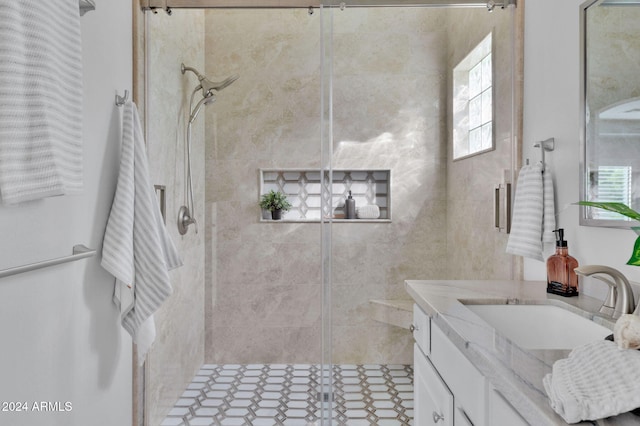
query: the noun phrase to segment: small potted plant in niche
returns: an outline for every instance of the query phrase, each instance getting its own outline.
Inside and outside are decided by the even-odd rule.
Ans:
[[[259,205],[262,208],[271,212],[272,218],[274,220],[280,220],[282,216],[282,211],[289,211],[292,206],[288,201],[286,195],[280,192],[271,190],[267,193],[262,195]]]

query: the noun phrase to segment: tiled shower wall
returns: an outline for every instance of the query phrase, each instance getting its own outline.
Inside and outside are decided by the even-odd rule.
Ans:
[[[448,279],[516,279],[521,276],[521,261],[505,252],[508,235],[495,231],[493,211],[493,187],[511,179],[510,172],[513,162],[514,170],[518,170],[520,151],[512,151],[511,133],[513,129],[518,133],[522,123],[519,118],[522,92],[519,88],[522,83],[522,57],[514,53],[515,79],[516,118],[513,124],[511,118],[511,64],[512,60],[510,22],[514,12],[516,23],[522,19],[524,6],[520,1],[517,9],[497,10],[489,14],[485,9],[456,9],[450,13],[448,65],[452,68],[464,58],[489,32],[493,31],[494,101],[494,130],[496,149],[487,153],[452,162],[451,152],[447,165],[447,268],[446,275]],[[517,44],[522,42],[521,31],[515,30]],[[452,129],[448,128],[449,141],[452,137]],[[457,32],[456,28],[466,28]],[[450,99],[448,109],[452,108]]]
[[[238,72],[240,79],[219,94],[216,104],[207,110],[206,149],[206,190],[207,208],[206,361],[212,363],[318,362],[320,355],[320,225],[308,223],[260,223],[258,205],[258,169],[319,168],[320,155],[320,12],[309,15],[306,10],[234,11],[217,10],[206,13],[206,73],[217,78]],[[376,322],[369,317],[369,299],[407,299],[402,280],[410,278],[445,278],[446,269],[446,120],[444,116],[446,83],[445,10],[412,9],[348,9],[335,12],[334,33],[334,168],[339,169],[390,169],[392,175],[393,223],[341,223],[333,225],[333,361],[339,363],[412,363],[411,338],[409,331]]]
[[[306,363],[319,361],[321,300],[320,227],[319,223],[259,223],[260,211],[258,206],[259,168],[280,169],[287,168],[320,169],[320,14],[309,15],[306,10],[215,10],[206,12],[206,73],[214,77],[238,73],[241,78],[219,94],[215,105],[207,110],[206,147],[206,198],[208,211],[206,257],[207,273],[205,301],[206,316],[205,357],[208,363]]]
[[[186,236],[180,236],[177,230],[177,215],[179,207],[184,203],[184,159],[185,111],[188,107],[188,97],[198,81],[192,74],[181,75],[180,62],[200,69],[204,69],[204,12],[175,10],[171,17],[164,13],[148,14],[150,44],[149,61],[150,71],[147,76],[149,80],[149,132],[146,136],[147,147],[153,183],[166,186],[166,225],[183,261],[183,266],[170,272],[173,293],[155,316],[157,336],[146,363],[146,414],[150,425],[158,425],[204,361],[204,236],[202,232],[195,234],[192,226]],[[204,121],[201,115],[193,126],[193,165],[195,215],[201,226],[204,219]]]

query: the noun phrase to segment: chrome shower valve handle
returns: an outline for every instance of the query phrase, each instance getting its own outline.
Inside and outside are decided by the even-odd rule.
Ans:
[[[184,235],[187,233],[189,225],[193,224],[195,228],[195,232],[197,235],[198,231],[197,222],[194,217],[192,217],[189,211],[188,207],[183,205],[179,209],[177,222],[178,228],[180,235]]]

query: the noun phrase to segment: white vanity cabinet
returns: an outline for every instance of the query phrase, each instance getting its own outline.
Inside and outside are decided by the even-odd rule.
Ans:
[[[414,425],[419,426],[433,425],[442,426],[482,426],[486,424],[487,395],[485,378],[454,345],[445,334],[416,304],[414,310],[414,337],[416,341],[414,352]]]

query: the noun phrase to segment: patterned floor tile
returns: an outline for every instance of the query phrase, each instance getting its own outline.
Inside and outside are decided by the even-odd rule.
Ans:
[[[230,425],[253,426],[320,426],[323,418],[329,418],[329,413],[322,417],[322,410],[328,408],[330,395],[321,393],[322,376],[330,380],[333,387],[331,416],[333,426],[380,426],[384,425],[405,426],[412,425],[413,409],[413,368],[408,365],[334,365],[331,370],[312,364],[270,364],[228,365],[204,364],[163,422],[162,426],[223,426]]]

